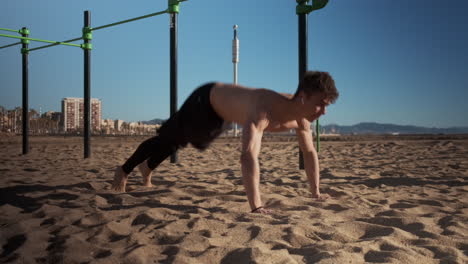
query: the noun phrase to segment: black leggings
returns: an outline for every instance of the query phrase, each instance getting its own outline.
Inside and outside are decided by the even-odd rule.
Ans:
[[[122,167],[125,173],[129,173],[139,164],[146,160],[150,169],[154,169],[164,160],[180,148],[185,147],[189,142],[198,149],[203,150],[207,148],[213,140],[221,134],[224,120],[220,118],[211,106],[210,97],[210,92],[215,83],[209,83],[196,89],[188,98],[184,103],[178,112],[173,115],[162,125],[158,131],[158,135],[147,140],[140,144],[138,148]]]

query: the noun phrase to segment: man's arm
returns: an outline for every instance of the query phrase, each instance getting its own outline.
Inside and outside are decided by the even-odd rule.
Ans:
[[[310,123],[307,120],[297,121],[301,123],[296,131],[297,136],[300,148],[303,154],[304,164],[305,171],[310,185],[310,189],[314,198],[327,198],[327,196],[321,195],[319,187],[320,187],[320,171],[319,164],[318,155],[315,149],[313,142],[312,134],[310,128]]]
[[[253,122],[248,122],[243,126],[242,139],[242,144],[241,163],[243,183],[245,188],[251,209],[254,210],[259,207],[264,206],[261,201],[259,185],[260,181],[260,170],[259,166],[258,157],[260,151],[261,145],[261,141],[263,133],[263,129]]]

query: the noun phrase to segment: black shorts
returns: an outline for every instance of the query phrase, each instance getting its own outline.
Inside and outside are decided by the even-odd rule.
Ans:
[[[213,140],[219,136],[223,131],[224,120],[214,111],[210,101],[210,92],[216,83],[208,83],[196,89],[187,99],[178,111],[165,122],[163,124],[158,131],[160,137],[177,147],[184,147],[189,143],[198,149],[203,150],[207,148]]]

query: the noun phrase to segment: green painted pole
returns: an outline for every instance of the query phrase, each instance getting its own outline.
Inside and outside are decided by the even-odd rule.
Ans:
[[[168,0],[168,12],[170,15],[170,116],[174,115],[177,111],[177,100],[178,70],[177,60],[178,42],[177,33],[178,29],[177,18],[179,10],[178,1],[176,0]],[[177,151],[171,155],[170,160],[171,163],[178,163]]]
[[[90,26],[91,22],[91,18],[90,11],[84,11],[84,20],[83,35],[85,44],[83,49],[84,53],[84,102],[84,159],[89,158],[91,155],[90,139],[91,135],[91,72],[91,50],[92,46],[91,42],[92,36],[89,31]]]
[[[28,49],[29,41],[24,39],[22,42],[22,47],[21,51],[22,55],[22,120],[22,140],[23,142],[22,147],[22,151],[23,155],[28,154],[29,150],[29,92],[28,94],[29,88],[29,80],[28,76],[29,60],[29,54]],[[26,27],[22,27],[21,32],[22,36],[27,37],[30,32]]]
[[[298,46],[299,54],[298,58],[299,64],[299,81],[301,81],[308,67],[308,55],[307,50],[308,44],[308,40],[307,17],[310,12],[323,8],[328,4],[328,0],[313,0],[312,5],[308,5],[309,0],[296,0],[297,4],[296,9],[296,13],[298,16],[298,38],[299,48]],[[320,138],[319,121],[317,118],[316,123],[316,139],[317,151],[320,151]],[[299,153],[299,168],[304,169],[303,155],[301,151]]]
[[[298,55],[299,83],[303,79],[308,67],[308,48],[307,50],[308,44],[308,32],[307,27],[308,13],[302,13],[298,15]],[[304,160],[302,151],[299,148],[299,169],[304,170]],[[303,2],[299,4],[304,4]]]

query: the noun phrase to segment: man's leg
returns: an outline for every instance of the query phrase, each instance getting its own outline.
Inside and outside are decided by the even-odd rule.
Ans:
[[[160,136],[155,136],[141,143],[137,149],[129,159],[125,162],[123,166],[119,166],[116,170],[113,184],[111,189],[118,191],[125,192],[126,182],[127,184],[128,175],[135,167],[142,163],[143,163],[141,167],[139,167],[144,179],[144,184],[148,186],[151,182],[151,171],[155,168],[166,158],[173,153],[173,149],[177,148],[171,147],[168,142]],[[155,160],[160,162],[155,165]],[[144,161],[150,158],[147,162]]]
[[[147,160],[145,160],[145,161],[139,164],[138,167],[139,170],[143,178],[143,185],[146,187],[153,187],[152,182],[151,184],[152,169],[150,169],[147,163]]]
[[[164,161],[164,160],[175,152],[178,148],[176,144],[167,142],[168,141],[161,140],[160,144],[158,148],[158,151],[153,153],[147,160],[138,165],[138,167],[143,177],[144,185],[148,187],[152,187],[151,178],[152,171],[159,166],[160,163]]]
[[[213,84],[209,84],[196,89],[183,104],[180,109],[165,122],[158,131],[159,135],[143,142],[123,166],[116,169],[114,181],[112,188],[115,190],[124,192],[129,173],[137,166],[147,159],[139,168],[143,176],[145,185],[151,185],[151,171],[155,169],[161,162],[181,147],[185,147],[190,140],[189,138],[193,131],[200,126],[195,120],[201,117],[204,113],[200,111],[200,103],[209,104],[209,92]],[[206,147],[202,140],[200,147]]]

